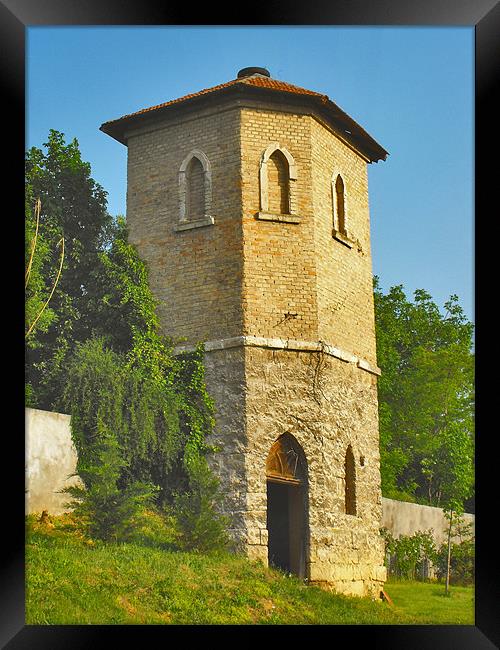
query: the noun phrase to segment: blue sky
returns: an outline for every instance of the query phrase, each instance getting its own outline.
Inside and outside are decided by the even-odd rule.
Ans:
[[[328,95],[390,153],[386,161],[369,165],[369,179],[373,272],[380,277],[383,290],[402,283],[409,298],[416,288],[426,289],[441,308],[451,294],[457,294],[467,317],[474,322],[474,27],[367,27],[363,26],[275,27],[181,27],[172,25],[161,27],[118,26],[30,27],[27,31],[26,147],[43,145],[51,128],[65,133],[67,141],[77,137],[83,159],[91,164],[93,177],[107,191],[110,214],[126,214],[126,147],[98,130],[102,122],[233,79],[241,67],[265,66],[273,77]]]

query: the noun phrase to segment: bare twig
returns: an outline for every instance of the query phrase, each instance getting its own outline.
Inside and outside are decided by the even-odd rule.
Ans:
[[[62,246],[60,263],[58,272],[51,291],[50,295],[35,319],[26,333],[25,338],[27,338],[33,329],[36,323],[39,319],[50,301],[54,292],[60,277],[62,269],[64,258],[64,238],[61,238],[57,244]]]
[[[29,277],[31,272],[31,268],[35,251],[38,233],[41,207],[41,203],[40,199],[37,199],[35,206],[36,223],[35,234],[33,239],[31,248],[30,257],[26,271],[25,276],[25,289],[27,286],[29,281]]]

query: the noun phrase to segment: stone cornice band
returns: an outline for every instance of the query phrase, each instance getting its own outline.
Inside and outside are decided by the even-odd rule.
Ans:
[[[204,343],[204,349],[207,352],[245,346],[287,350],[296,351],[310,351],[314,352],[323,351],[324,353],[348,363],[353,363],[359,368],[377,376],[381,376],[381,371],[379,367],[374,367],[365,360],[345,351],[320,341],[316,342],[291,339],[256,337],[258,336],[239,336],[237,337],[208,341]],[[174,347],[174,354],[179,354],[185,352],[194,351],[195,345],[183,344]]]

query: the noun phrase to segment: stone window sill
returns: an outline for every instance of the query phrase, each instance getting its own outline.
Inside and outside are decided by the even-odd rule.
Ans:
[[[332,236],[333,238],[349,248],[353,248],[355,243],[346,234],[341,232],[334,229],[332,231]]]
[[[277,222],[290,223],[297,223],[297,224],[301,222],[301,217],[296,215],[288,214],[282,214],[263,212],[261,211],[256,214],[256,219],[260,220],[264,220]]]
[[[189,220],[182,222],[177,223],[174,227],[174,231],[178,232],[207,226],[214,225],[214,217],[208,215],[200,219],[193,220]]]

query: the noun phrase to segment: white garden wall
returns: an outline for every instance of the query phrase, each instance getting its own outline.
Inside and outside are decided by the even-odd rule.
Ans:
[[[78,481],[77,477],[69,478],[76,470],[77,454],[72,442],[69,415],[46,411],[37,409],[27,408],[25,412],[25,490],[25,506],[27,514],[47,510],[51,514],[62,514],[66,509],[64,505],[70,496],[58,493],[62,488]]]

